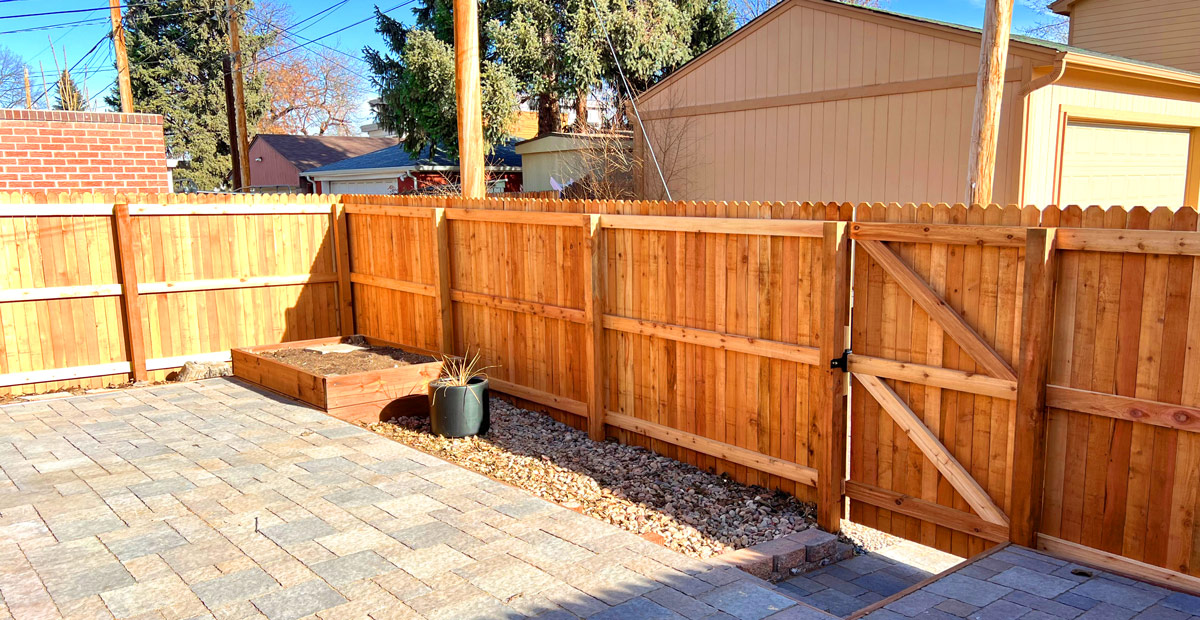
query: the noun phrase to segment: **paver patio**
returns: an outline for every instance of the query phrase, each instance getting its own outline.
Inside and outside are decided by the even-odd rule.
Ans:
[[[294,403],[227,379],[0,406],[0,591],[4,610],[14,618],[302,618],[518,618],[828,618],[741,571],[683,556],[628,533]]]
[[[963,566],[865,616],[869,620],[947,620],[960,618],[1006,620],[1010,619],[1035,620],[1073,619],[1088,620],[1200,620],[1200,598],[1069,562],[1022,547],[1009,546]]]

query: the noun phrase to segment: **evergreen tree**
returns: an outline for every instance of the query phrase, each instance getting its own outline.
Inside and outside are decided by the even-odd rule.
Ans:
[[[135,111],[163,115],[167,149],[171,156],[188,162],[175,172],[176,177],[193,181],[200,189],[217,189],[231,169],[222,62],[229,51],[226,0],[161,0],[147,3],[130,3],[124,23]],[[268,107],[261,75],[252,69],[256,57],[270,42],[270,37],[251,28],[255,20],[241,19],[243,31],[240,41],[245,79],[244,87],[248,130],[252,133]],[[112,106],[120,104],[116,88],[105,100]],[[252,0],[239,0],[239,9],[244,13],[252,8]]]
[[[585,103],[589,92],[606,84],[623,94],[624,88],[605,35],[606,27],[631,87],[640,92],[732,32],[734,25],[734,16],[726,0],[504,0],[508,7],[488,23],[487,30],[501,61],[513,71],[522,90],[538,98],[539,134],[558,130],[560,122],[559,102],[566,99],[575,101],[577,114],[586,113]]]
[[[58,110],[75,111],[81,111],[85,109],[86,103],[79,89],[67,70],[63,70],[56,85],[57,91],[57,101],[54,107]]]
[[[446,0],[430,0],[417,11],[417,24],[412,29],[376,9],[377,29],[389,47],[381,52],[366,47],[364,53],[374,75],[373,82],[379,90],[381,102],[374,110],[380,126],[399,135],[405,149],[414,156],[439,150],[456,157],[458,148],[457,109],[453,42],[453,18]],[[505,140],[515,111],[516,83],[508,69],[486,58],[487,40],[481,38],[481,79],[483,124],[485,144],[491,146]]]

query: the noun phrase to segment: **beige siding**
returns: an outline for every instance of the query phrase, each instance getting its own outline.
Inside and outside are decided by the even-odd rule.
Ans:
[[[649,121],[647,131],[661,151],[659,155],[674,198],[691,200],[793,200],[871,202],[957,202],[965,196],[966,162],[974,88],[951,89]],[[1001,140],[995,201],[1016,202],[1016,152],[1013,132],[1004,131]],[[1002,123],[1007,128],[1021,116],[1014,84],[1010,84],[1005,100]],[[650,196],[657,197],[661,185],[653,169],[647,169],[646,182]]]
[[[1075,85],[1069,76],[1061,83],[1035,91],[1029,97],[1029,128],[1025,156],[1025,179],[1022,200],[1025,204],[1057,204],[1061,201],[1059,181],[1061,171],[1063,138],[1066,129],[1063,122],[1068,116],[1077,121],[1109,121],[1120,120],[1126,124],[1176,126],[1200,125],[1200,102],[1119,92]],[[1146,189],[1147,195],[1159,191]],[[1110,206],[1114,201],[1107,201],[1103,206]],[[1200,163],[1192,163],[1193,170]]]
[[[1080,47],[1106,53],[1174,67],[1200,73],[1200,3],[1196,0],[1080,0],[1073,5],[1071,12],[1071,43]]]
[[[1072,121],[1068,123],[1064,138],[1061,184],[1061,202],[1066,205],[1086,206],[1104,204],[1152,207],[1162,206],[1175,207],[1184,204],[1191,131],[1186,129],[1161,128]]]
[[[965,195],[965,169],[979,47],[977,36],[827,3],[796,0],[775,10],[775,17],[754,25],[668,80],[641,102],[647,126],[675,199],[945,202],[961,201]],[[1049,62],[1050,54],[1014,45],[1004,106],[995,200],[1005,202],[1017,200],[1021,101],[1018,95],[1023,69]],[[644,180],[647,197],[661,197],[661,183],[648,161]]]

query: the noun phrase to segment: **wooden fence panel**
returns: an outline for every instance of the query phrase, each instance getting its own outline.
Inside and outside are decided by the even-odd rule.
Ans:
[[[852,520],[964,556],[982,551],[990,542],[1008,540],[1006,513],[1011,469],[1011,430],[1015,392],[999,398],[993,390],[967,390],[981,375],[1015,386],[1011,368],[1017,357],[1023,267],[1022,248],[971,242],[965,235],[960,242],[919,242],[920,236],[899,236],[888,245],[866,247],[886,239],[885,228],[873,232],[874,241],[858,240],[856,253],[852,349],[863,364],[851,362],[851,371],[866,378],[854,381],[852,396],[850,495]],[[932,205],[861,205],[855,222],[913,223],[939,225],[1020,226],[1037,222],[1037,209]],[[874,377],[881,377],[899,399],[879,401]],[[926,429],[917,434],[901,412],[889,409],[904,405]],[[969,380],[953,385],[933,380],[948,373]],[[917,444],[931,436],[938,442]],[[913,367],[928,368],[913,374]]]
[[[378,215],[359,212],[359,203],[347,203],[351,276],[357,330],[361,333],[431,352],[439,350],[438,334],[436,324],[438,308],[435,298],[437,250],[435,246],[432,208],[405,215]]]
[[[50,291],[38,290],[47,287],[89,287],[93,290],[61,290],[53,293],[81,296],[0,303],[0,331],[3,335],[4,353],[0,357],[0,375],[35,372],[66,367],[118,364],[126,359],[124,335],[121,327],[120,290],[115,251],[112,206],[108,205],[108,216],[50,217],[0,217],[0,289],[13,296],[19,289],[25,298],[45,297]],[[80,384],[97,388],[112,376],[48,383],[42,388],[52,390]],[[104,293],[104,296],[82,296],[87,293]]]
[[[1171,419],[1182,427],[1192,414],[1185,408],[1200,405],[1200,271],[1194,255],[1171,255],[1167,253],[1081,251],[1077,247],[1060,253],[1056,323],[1049,381],[1046,484],[1040,530],[1043,544],[1055,546],[1064,541],[1192,575],[1200,575],[1200,545],[1195,544],[1200,531],[1195,519],[1200,495],[1200,436],[1195,431],[1097,414],[1054,407],[1072,405],[1058,396],[1056,385],[1098,394],[1086,399],[1112,404],[1114,412],[1123,406],[1101,395],[1111,394],[1179,406]],[[1099,228],[1197,231],[1196,210],[1071,208],[1062,211],[1058,225],[1064,229]],[[1135,411],[1151,411],[1148,403],[1137,403]]]
[[[355,248],[368,243],[388,246],[387,225],[366,218],[400,218],[430,226],[433,208],[447,210],[454,353],[481,351],[499,391],[552,408],[559,419],[584,429],[589,409],[602,409],[609,434],[704,468],[813,499],[818,459],[819,418],[812,409],[829,382],[817,354],[823,327],[818,305],[824,292],[822,230],[818,222],[806,238],[772,225],[751,234],[732,233],[746,220],[848,220],[852,208],[837,204],[608,202],[513,199],[471,201],[449,198],[397,198],[390,210],[379,200],[347,196],[354,277],[366,271]],[[355,289],[360,331],[401,343],[434,348],[414,332],[372,332],[385,309],[366,302]],[[593,271],[589,240],[594,219],[555,214],[590,214],[617,216],[688,216],[702,220],[623,219],[594,233],[598,253]],[[411,322],[433,335],[436,321],[432,312]],[[590,401],[591,384],[603,388],[601,398]],[[594,369],[588,351],[603,351]],[[478,210],[516,212],[511,216],[489,215]],[[436,283],[425,274],[416,282],[431,286]],[[426,256],[436,256],[439,248],[427,247]],[[413,298],[422,294],[410,291],[397,294]],[[437,243],[431,232],[421,237]]]
[[[338,334],[337,270],[330,242],[331,205],[326,197],[185,195],[35,194],[0,194],[0,330],[5,348],[0,356],[0,393],[24,393],[74,387],[99,387],[128,380],[130,352],[146,360],[150,380],[160,380],[188,359],[226,359],[229,348]],[[118,267],[122,254],[116,234],[116,204],[128,205],[131,267],[126,275],[133,286],[126,287]],[[141,332],[141,349],[130,350],[121,295],[133,289],[131,300]]]

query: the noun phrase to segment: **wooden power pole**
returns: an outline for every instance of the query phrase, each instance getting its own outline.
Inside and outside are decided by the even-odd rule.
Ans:
[[[113,42],[118,74],[118,83],[121,112],[126,113],[133,113],[134,109],[129,66],[128,63],[122,18],[120,0],[109,0]]]
[[[241,171],[237,118],[235,99],[233,91],[233,73],[231,55],[226,55],[222,61],[227,122],[231,160],[231,180],[233,189],[237,190],[244,187]]]
[[[231,136],[231,150],[234,157],[234,167],[240,171],[240,175],[235,175],[235,179],[241,178],[235,189],[242,189],[251,185],[249,166],[248,139],[244,91],[244,83],[240,50],[240,26],[238,15],[237,0],[227,0],[230,46],[230,73],[233,87],[232,92],[235,114],[236,131]]]
[[[32,109],[32,103],[31,90],[28,67],[24,67],[24,86],[26,105],[27,109]]]
[[[1002,99],[1003,95],[1014,0],[985,0],[986,4],[972,128],[968,168],[966,204],[989,204],[992,200]]]
[[[454,0],[454,18],[457,104],[460,177],[463,198],[484,198],[486,194],[486,180],[484,174],[484,149],[482,127],[478,11],[477,0]]]

